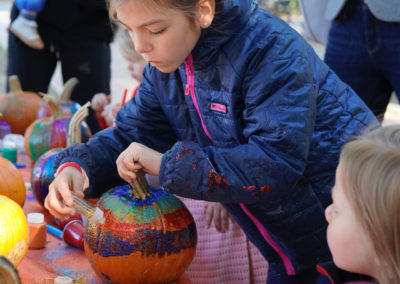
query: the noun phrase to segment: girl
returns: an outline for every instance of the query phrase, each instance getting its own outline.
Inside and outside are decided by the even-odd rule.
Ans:
[[[51,185],[45,203],[50,212],[59,217],[74,211],[66,205],[72,205],[71,190],[86,196],[97,196],[111,187],[136,179],[135,171],[142,169],[149,174],[158,175],[161,186],[171,193],[190,198],[221,202],[269,262],[268,283],[314,283],[325,280],[315,269],[316,262],[332,260],[325,237],[327,225],[323,210],[331,201],[330,194],[340,149],[345,140],[377,122],[374,116],[354,92],[337,77],[317,56],[309,45],[285,23],[257,5],[257,1],[241,0],[160,0],[146,1],[110,0],[110,14],[129,32],[136,49],[148,61],[137,95],[120,110],[116,118],[117,127],[107,129],[96,135],[86,144],[77,144],[65,150],[57,156],[56,167],[61,166],[60,173]]]
[[[400,150],[400,125],[384,127],[369,133],[357,140],[347,143],[342,150],[338,167],[336,173],[336,181],[332,191],[333,203],[326,210],[326,218],[329,224],[327,232],[328,243],[332,253],[335,264],[339,267],[349,271],[366,274],[375,278],[379,283],[390,284],[400,283]]]

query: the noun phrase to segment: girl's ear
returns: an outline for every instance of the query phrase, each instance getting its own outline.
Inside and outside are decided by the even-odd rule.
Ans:
[[[201,28],[208,28],[211,24],[213,20],[215,13],[215,0],[200,0],[198,5],[199,19],[200,24]]]

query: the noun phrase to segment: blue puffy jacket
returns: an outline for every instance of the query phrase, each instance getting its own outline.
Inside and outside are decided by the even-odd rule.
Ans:
[[[317,262],[331,259],[325,236],[327,224],[324,215],[324,209],[331,201],[330,194],[341,145],[352,136],[359,134],[369,125],[378,123],[372,113],[351,89],[346,85],[318,58],[310,46],[284,22],[258,6],[256,1],[241,0],[217,1],[216,16],[210,28],[203,30],[199,41],[189,57],[175,72],[164,74],[148,64],[144,71],[143,79],[136,96],[121,109],[116,118],[117,127],[107,129],[97,134],[86,144],[77,144],[58,155],[56,165],[68,161],[75,161],[85,169],[90,179],[91,188],[86,192],[88,196],[98,195],[108,189],[123,182],[118,176],[115,162],[119,154],[134,140],[164,153],[158,182],[169,192],[185,197],[222,202],[269,262],[284,265],[288,275],[299,273],[314,266]]]

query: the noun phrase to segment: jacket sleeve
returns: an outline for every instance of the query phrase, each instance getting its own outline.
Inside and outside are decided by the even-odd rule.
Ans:
[[[201,147],[196,143],[179,142],[169,151],[163,157],[160,173],[160,184],[171,192],[185,197],[230,203],[254,203],[273,204],[282,199],[288,198],[301,179],[306,165],[314,125],[317,91],[313,79],[313,74],[309,64],[298,51],[301,47],[296,43],[280,46],[280,41],[272,42],[273,48],[267,51],[258,48],[249,58],[248,68],[244,77],[242,93],[244,105],[242,133],[245,141],[240,145],[232,148],[220,148],[215,146]]]
[[[116,164],[116,160],[121,152],[127,148],[133,142],[138,142],[163,153],[173,145],[177,140],[174,133],[170,127],[155,95],[150,92],[152,86],[147,79],[148,75],[145,74],[136,96],[121,108],[116,117],[116,127],[112,127],[104,130],[96,134],[86,143],[77,144],[70,147],[58,154],[55,160],[54,167],[58,168],[59,165],[68,161],[73,161],[78,163],[85,171],[88,175],[90,184],[90,188],[84,191],[87,197],[96,197],[112,187],[126,183],[118,175]]]

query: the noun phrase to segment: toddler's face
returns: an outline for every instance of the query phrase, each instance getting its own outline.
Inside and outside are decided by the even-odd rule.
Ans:
[[[359,223],[356,217],[353,209],[345,193],[344,183],[341,164],[339,164],[336,173],[335,185],[332,190],[333,203],[326,208],[325,214],[328,222],[327,237],[329,247],[333,256],[333,260],[338,267],[348,271],[374,276],[375,260],[372,243]]]
[[[184,61],[196,44],[200,36],[201,31],[200,24],[196,20],[193,24],[181,11],[159,7],[154,7],[150,4],[146,5],[137,1],[126,1],[117,7],[117,19],[121,22],[122,26],[128,30],[137,52],[141,54],[144,59],[162,72],[167,73],[175,71]]]
[[[139,60],[135,61],[128,61],[128,69],[132,78],[133,78],[139,82],[141,82],[142,78],[142,73],[144,68],[147,63],[145,60]]]

